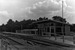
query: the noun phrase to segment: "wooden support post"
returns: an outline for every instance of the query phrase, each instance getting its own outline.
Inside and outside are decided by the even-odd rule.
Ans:
[[[22,31],[23,27],[22,29],[23,26],[21,24],[21,34],[22,32]]]
[[[56,32],[55,35],[55,40],[57,40],[56,36]]]
[[[63,38],[63,42],[65,42],[64,36],[63,27],[62,25],[62,30]]]
[[[54,32],[55,40],[57,40],[56,35],[56,25],[54,23]]]
[[[36,36],[36,32],[35,30],[35,34]]]
[[[63,36],[63,42],[65,42],[64,35]]]
[[[50,28],[50,38],[51,36],[51,26]]]
[[[56,31],[55,34],[55,40],[57,40],[56,35]]]

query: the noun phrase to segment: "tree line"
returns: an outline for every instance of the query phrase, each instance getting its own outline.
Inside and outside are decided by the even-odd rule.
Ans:
[[[46,17],[39,17],[39,18],[35,20],[31,19],[25,20],[25,19],[21,21],[16,21],[18,20],[14,21],[11,19],[8,20],[7,24],[2,24],[0,27],[0,32],[6,31],[7,32],[16,32],[16,30],[20,30],[29,28],[29,25],[34,22],[45,20],[50,20]],[[66,19],[59,16],[53,16],[52,18],[53,20],[57,20],[61,22],[65,22],[66,23],[67,22]],[[75,24],[72,24],[71,31],[74,31],[75,33]]]
[[[44,17],[43,18],[41,17],[35,20],[30,19],[26,20],[25,19],[21,21],[16,21],[18,20],[14,21],[11,19],[10,18],[7,22],[7,24],[2,24],[0,27],[0,32],[6,31],[7,32],[16,32],[16,30],[26,29],[29,28],[29,25],[34,22],[44,20],[48,20],[48,18]]]

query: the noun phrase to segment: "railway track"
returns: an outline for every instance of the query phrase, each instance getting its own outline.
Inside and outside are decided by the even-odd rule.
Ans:
[[[43,45],[47,46],[51,46],[64,47],[75,47],[75,46],[66,44],[62,44],[57,42],[46,39],[40,38],[41,37],[35,38],[34,35],[29,35],[18,33],[1,33],[0,36],[6,37],[8,39],[13,39],[11,40],[16,41],[15,38],[26,40],[34,43]],[[18,43],[19,43],[19,42],[18,41]]]

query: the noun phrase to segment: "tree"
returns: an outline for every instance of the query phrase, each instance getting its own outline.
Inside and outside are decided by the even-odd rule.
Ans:
[[[71,31],[75,32],[75,24],[72,24],[70,28],[70,32]]]
[[[53,16],[52,19],[55,20],[66,23],[66,19],[61,17],[62,16]]]
[[[47,20],[49,19],[45,17],[41,18],[43,17],[38,17],[40,18],[36,20],[38,21]]]
[[[1,27],[1,31],[6,31],[6,28],[4,24],[2,24]]]
[[[9,19],[7,23],[8,24],[14,24],[14,21],[11,19]]]
[[[12,19],[9,19],[6,25],[7,31],[12,32],[14,29],[14,25],[15,27],[14,22]]]

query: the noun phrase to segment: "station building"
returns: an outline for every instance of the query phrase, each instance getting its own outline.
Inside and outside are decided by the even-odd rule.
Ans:
[[[32,23],[30,26],[32,27],[30,29],[26,29],[22,30],[23,33],[28,32],[32,32],[30,33],[29,34],[35,34],[41,36],[52,36],[57,35],[55,36],[64,35],[70,35],[70,27],[71,25],[67,23],[54,20],[41,20],[43,21],[39,21]],[[34,33],[34,32],[35,32],[36,33]]]

